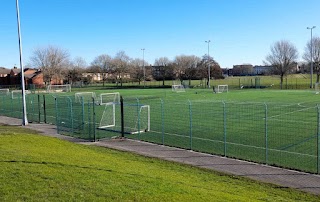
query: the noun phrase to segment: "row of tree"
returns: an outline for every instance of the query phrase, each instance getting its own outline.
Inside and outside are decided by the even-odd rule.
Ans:
[[[107,81],[111,81],[121,85],[125,81],[138,81],[139,83],[144,80],[162,80],[164,85],[164,80],[178,79],[182,82],[184,80],[201,79],[208,78],[208,68],[210,68],[210,78],[218,79],[223,78],[220,66],[213,58],[206,55],[200,57],[192,55],[183,55],[177,56],[171,61],[166,57],[162,57],[155,59],[153,66],[147,64],[147,62],[137,58],[131,58],[123,51],[118,52],[114,57],[104,54],[97,56],[88,66],[84,59],[80,57],[70,60],[70,55],[68,51],[54,46],[39,48],[34,51],[30,59],[30,66],[41,69],[44,75],[44,82],[49,83],[55,75],[69,83],[71,83],[82,80],[89,82],[88,78],[83,78],[83,72],[88,72],[101,75],[103,86]],[[289,41],[284,40],[274,43],[271,47],[270,52],[266,57],[264,63],[273,67],[272,73],[280,76],[280,83],[282,87],[284,77],[289,73],[294,72],[293,69],[297,67],[298,52],[295,46]],[[313,63],[313,71],[317,76],[317,82],[319,82],[320,76],[320,37],[315,37],[307,43],[303,57],[307,65]]]
[[[47,46],[49,47],[39,48],[34,51],[30,61],[30,66],[41,69],[44,75],[44,79],[45,83],[50,83],[53,77],[59,77],[69,83],[73,83],[78,81],[85,80],[88,82],[87,78],[83,78],[82,73],[92,73],[100,76],[104,86],[106,82],[111,81],[121,85],[125,81],[136,81],[140,84],[144,79],[149,80],[162,80],[164,85],[164,80],[171,79],[187,80],[198,79],[208,78],[208,68],[210,68],[210,77],[218,79],[222,78],[222,71],[218,63],[213,58],[206,55],[201,58],[193,55],[184,55],[176,56],[174,60],[170,61],[167,57],[161,57],[156,59],[153,66],[147,64],[147,62],[137,58],[131,58],[123,51],[118,52],[114,57],[104,54],[97,56],[88,66],[83,58],[79,57],[71,61],[68,51],[54,46]]]

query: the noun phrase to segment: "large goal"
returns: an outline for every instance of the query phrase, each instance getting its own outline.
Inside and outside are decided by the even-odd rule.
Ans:
[[[218,85],[217,88],[217,93],[228,92],[228,85]]]
[[[96,99],[96,94],[93,92],[77,92],[79,93],[75,93],[75,101],[76,103],[80,103],[84,102],[84,103],[88,102],[92,102],[93,98]]]
[[[71,92],[71,86],[70,84],[62,85],[53,85],[51,84],[47,86],[47,93],[52,93],[67,92]]]
[[[180,92],[185,92],[185,89],[183,85],[172,85],[172,91],[175,92],[179,93]]]
[[[99,129],[105,129],[116,126],[116,105],[119,105],[120,103],[120,94],[119,92],[116,92],[112,93],[104,93],[100,94],[100,97],[99,104],[105,106],[104,109],[99,125]]]
[[[22,90],[12,90],[11,93],[11,99],[18,99],[22,97]],[[32,93],[28,90],[25,90],[25,93],[26,95]]]
[[[6,89],[0,89],[0,96],[3,95],[9,95],[9,89],[5,88]]]

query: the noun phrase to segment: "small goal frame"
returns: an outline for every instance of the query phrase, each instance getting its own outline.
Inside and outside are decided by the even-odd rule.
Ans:
[[[181,85],[172,85],[172,91],[175,92],[180,93],[181,92],[185,92],[185,90],[184,86],[180,84]]]
[[[5,89],[0,89],[0,95],[9,95],[10,91],[8,88],[3,88]]]
[[[93,92],[77,92],[79,93],[75,93],[75,102],[77,103],[81,103],[82,99],[85,103],[85,101],[88,102],[92,101],[93,97],[94,99],[96,98],[96,94]]]
[[[217,88],[217,93],[228,92],[228,85],[218,85]]]
[[[46,90],[48,94],[49,93],[53,93],[66,92],[71,92],[71,86],[70,84],[60,85],[55,85],[52,84],[48,85]]]

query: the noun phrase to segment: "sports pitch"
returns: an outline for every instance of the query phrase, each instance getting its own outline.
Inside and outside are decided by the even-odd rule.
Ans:
[[[222,93],[213,93],[212,89],[188,89],[182,93],[173,92],[169,89],[131,89],[97,90],[90,88],[73,89],[73,93],[62,93],[55,96],[70,96],[70,99],[74,99],[74,92],[94,92],[98,95],[102,93],[113,92],[119,92],[123,97],[126,105],[125,116],[137,113],[136,105],[150,105],[150,131],[126,135],[127,137],[172,146],[257,162],[315,173],[319,173],[318,139],[319,115],[317,104],[319,103],[320,97],[312,90],[233,90]],[[87,105],[82,110],[85,114],[84,126],[82,131],[63,131],[67,134],[88,139],[92,138],[92,130],[89,126],[88,122],[95,122],[95,135],[97,139],[109,138],[120,135],[119,132],[97,129],[105,108],[100,105]],[[67,116],[63,121],[56,119],[57,113],[52,95],[46,95],[46,109],[47,122],[63,122],[71,119]],[[73,104],[73,112],[74,126],[82,122],[78,119],[81,109],[81,105]],[[36,104],[36,97],[28,101],[30,111]],[[116,109],[116,124],[120,126],[119,105]],[[2,104],[1,109],[10,107],[14,104]],[[90,110],[95,107],[95,116],[93,117]],[[59,116],[63,116],[68,113],[62,110]],[[63,101],[61,107],[69,107]],[[32,117],[37,117],[36,109]],[[126,118],[125,121],[134,118]]]

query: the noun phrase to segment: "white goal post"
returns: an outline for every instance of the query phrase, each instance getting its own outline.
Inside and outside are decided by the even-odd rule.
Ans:
[[[47,86],[47,93],[51,93],[64,92],[71,92],[71,86],[70,84],[62,85],[53,85],[51,84]]]
[[[11,99],[17,99],[22,97],[22,90],[12,90],[11,93]],[[25,90],[25,93],[26,95],[32,93],[28,90]]]
[[[77,92],[79,93],[75,93],[75,102],[77,103],[81,103],[82,101],[85,102],[92,102],[93,97],[94,99],[96,98],[96,94],[93,92]]]
[[[228,92],[228,85],[218,85],[217,88],[217,93]]]
[[[185,89],[183,85],[172,85],[172,91],[175,92],[179,93],[180,92],[185,92]]]
[[[9,89],[5,88],[6,89],[0,89],[0,95],[9,95]]]

